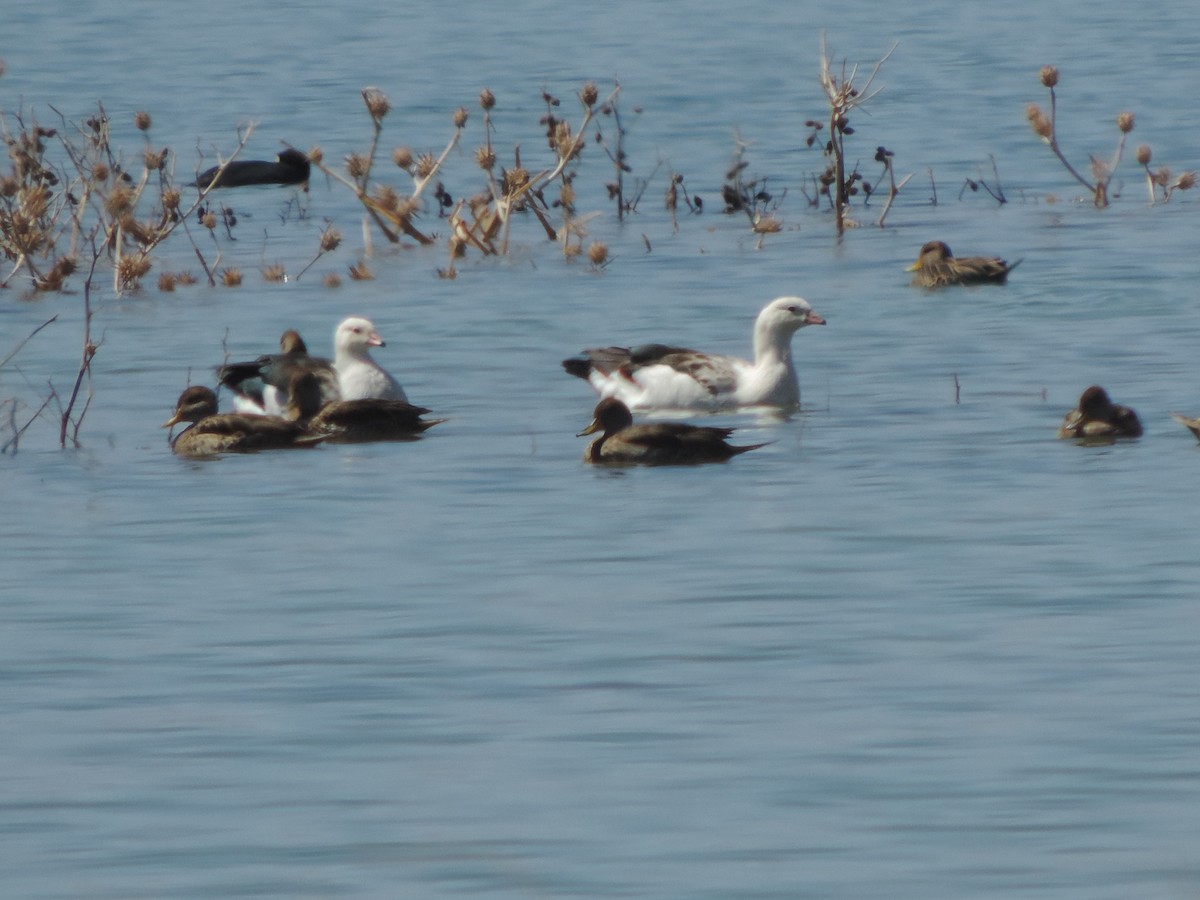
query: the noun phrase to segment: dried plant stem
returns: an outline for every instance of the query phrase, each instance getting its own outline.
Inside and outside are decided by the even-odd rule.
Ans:
[[[92,258],[88,274],[84,281],[84,329],[81,358],[72,390],[66,406],[61,412],[59,442],[65,449],[68,429],[72,424],[71,439],[73,446],[79,447],[78,434],[90,405],[93,395],[91,384],[91,363],[98,349],[99,345],[92,341],[90,328],[93,315],[91,303],[91,288],[98,262],[102,254],[98,248],[93,247]],[[73,419],[72,415],[85,378],[89,386],[86,398],[77,417]]]
[[[16,346],[0,361],[0,368],[3,368],[9,361],[15,357],[26,344],[42,330],[57,321],[59,315],[57,313],[37,327],[24,338],[18,342]]]

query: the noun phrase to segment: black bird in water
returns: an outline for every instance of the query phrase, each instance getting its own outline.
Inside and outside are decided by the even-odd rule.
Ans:
[[[234,160],[228,163],[222,172],[220,165],[213,167],[201,173],[193,184],[201,189],[273,184],[284,185],[307,185],[311,168],[309,159],[300,151],[289,148],[279,153],[275,162],[260,160]]]

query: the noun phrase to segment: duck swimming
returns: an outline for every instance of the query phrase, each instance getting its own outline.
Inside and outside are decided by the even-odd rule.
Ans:
[[[589,382],[602,398],[614,397],[632,409],[689,409],[710,411],[743,407],[768,406],[790,409],[799,407],[800,391],[790,345],[795,332],[809,325],[825,325],[825,321],[803,298],[788,296],[775,299],[760,312],[754,325],[754,361],[660,344],[648,344],[633,348],[613,347],[590,349],[561,363],[567,372]]]
[[[312,372],[300,372],[295,375],[291,384],[285,418],[297,423],[311,433],[326,436],[332,443],[354,443],[414,439],[427,429],[446,420],[438,419],[428,420],[420,418],[431,410],[400,400],[369,398],[323,402],[320,382]]]
[[[1005,284],[1008,274],[1020,263],[1020,259],[1010,266],[1005,260],[997,257],[954,257],[948,245],[941,241],[929,241],[921,247],[917,260],[906,269],[915,273],[912,283],[917,286],[930,288],[950,285]]]
[[[1106,442],[1119,437],[1137,438],[1143,434],[1143,429],[1137,414],[1129,407],[1113,403],[1105,389],[1098,385],[1092,385],[1081,394],[1076,408],[1068,412],[1058,430],[1057,438],[1076,438],[1101,440]]]
[[[634,424],[631,411],[623,402],[614,398],[605,398],[595,407],[593,421],[578,436],[603,432],[585,451],[584,460],[590,463],[611,464],[683,465],[726,461],[734,456],[765,445],[731,445],[726,442],[735,429],[666,422],[662,423]]]
[[[337,375],[330,360],[309,356],[305,342],[297,331],[289,329],[280,337],[280,353],[260,356],[255,361],[227,364],[218,369],[218,378],[221,384],[233,391],[235,407],[239,412],[255,414],[282,415],[291,379],[299,372],[312,372],[321,384],[323,403],[341,399]]]
[[[275,162],[260,160],[234,160],[226,164],[222,172],[221,166],[213,166],[200,174],[192,185],[203,189],[228,188],[255,185],[305,185],[305,191],[310,175],[311,165],[307,155],[289,147],[278,154]]]
[[[205,386],[193,386],[184,390],[178,400],[174,414],[161,427],[168,428],[183,422],[192,423],[170,441],[174,453],[195,458],[211,457],[224,453],[239,453],[312,446],[326,440],[325,436],[311,434],[299,424],[278,417],[237,414],[219,414],[216,394]]]

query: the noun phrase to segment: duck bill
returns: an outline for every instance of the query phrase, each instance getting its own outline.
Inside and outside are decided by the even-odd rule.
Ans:
[[[825,325],[826,321],[823,317],[814,311],[810,311],[807,315],[806,320],[806,325]]]
[[[387,346],[385,342],[377,331],[372,331],[368,336],[367,345],[375,347],[382,347]]]
[[[594,434],[601,430],[601,426],[598,420],[594,419],[587,427],[576,435],[578,437]]]
[[[920,269],[920,265],[919,261],[917,261],[906,267],[905,271],[912,272],[918,271]]]
[[[181,413],[177,410],[171,417],[160,426],[162,428],[169,428],[183,421],[181,417]]]

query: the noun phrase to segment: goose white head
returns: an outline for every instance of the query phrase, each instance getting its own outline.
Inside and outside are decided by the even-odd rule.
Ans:
[[[335,356],[347,355],[362,358],[369,354],[369,348],[387,346],[371,321],[364,317],[348,317],[340,323],[335,332],[334,339]]]
[[[334,363],[338,376],[339,391],[343,400],[378,399],[407,400],[404,390],[395,378],[380,366],[370,355],[370,347],[384,347],[385,343],[371,321],[361,317],[351,317],[342,321],[336,329],[334,338],[335,358]]]

